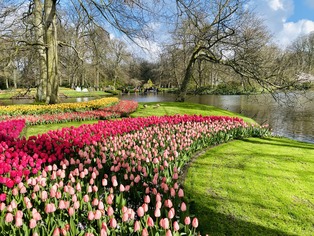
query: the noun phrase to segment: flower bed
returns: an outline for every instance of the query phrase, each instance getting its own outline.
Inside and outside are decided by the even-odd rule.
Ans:
[[[129,114],[137,109],[139,103],[132,101],[127,101],[123,100],[125,101],[120,101],[114,105],[103,108],[96,110],[92,110],[76,112],[68,112],[53,114],[49,114],[27,115],[23,115],[19,116],[20,119],[24,119],[27,125],[53,124],[54,123],[62,123],[74,121],[92,120],[96,120],[101,119],[101,120],[121,117]],[[16,119],[16,117],[7,115],[8,116],[1,116],[1,120],[9,120]]]
[[[178,177],[183,166],[196,150],[235,138],[240,138],[252,135],[262,135],[268,131],[260,127],[249,126],[240,119],[225,117],[180,116],[137,118],[112,121],[102,121],[93,125],[85,125],[78,128],[67,128],[30,138],[0,144],[0,166],[7,164],[1,171],[0,201],[1,219],[0,225],[3,235],[109,235],[128,235],[132,234],[151,235],[179,235],[183,232],[194,236],[198,223],[197,219],[189,216],[187,203],[184,198],[184,191],[178,182]]]
[[[52,114],[66,112],[80,111],[93,110],[103,108],[110,105],[110,104],[114,104],[118,102],[120,100],[117,98],[112,97],[108,98],[104,98],[85,102],[75,103],[64,103],[48,105],[18,105],[6,106],[2,106],[0,111],[0,115],[9,115],[14,116],[18,115],[33,114],[31,115],[38,114],[47,114],[45,113]]]
[[[25,126],[25,120],[21,119],[15,119],[13,120],[0,122],[0,142],[3,141],[5,141],[9,139],[14,139],[18,138],[20,134]]]

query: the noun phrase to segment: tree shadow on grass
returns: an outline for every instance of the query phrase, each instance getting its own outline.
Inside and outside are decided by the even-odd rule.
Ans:
[[[244,139],[241,141],[246,142],[257,144],[269,145],[278,146],[290,147],[294,148],[307,149],[314,150],[314,144],[302,142],[297,141],[284,138],[277,138],[271,137],[273,138],[269,138],[251,139]]]
[[[252,202],[238,201],[236,196],[232,195],[226,198],[225,192],[219,184],[212,189],[202,178],[208,178],[208,176],[195,174],[199,177],[200,182],[194,186],[194,182],[186,186],[185,191],[188,198],[193,199],[193,201],[189,203],[190,207],[190,212],[200,219],[200,231],[202,235],[245,235],[280,235],[285,236],[296,235],[290,227],[295,227],[292,225],[287,227],[291,229],[285,232],[276,227],[277,223],[272,221],[272,217],[264,216],[264,209],[276,207],[276,205],[267,205],[268,201],[264,202],[259,202],[261,194],[255,195],[255,191],[251,192],[253,188],[242,188],[238,189],[239,195],[250,196],[255,200]],[[229,177],[226,181],[232,181],[228,188],[230,193],[236,194],[237,186],[237,182],[231,183],[238,180],[234,175],[239,175],[239,171],[232,171],[233,169],[247,171],[254,175],[273,179],[280,178],[286,178],[285,175],[276,175],[276,171],[280,171],[285,173],[291,170],[282,168],[279,161],[279,166],[276,165],[277,161],[273,161],[275,165],[270,168],[275,169],[275,174],[272,172],[268,173],[266,167],[254,167],[246,168],[247,164],[251,157],[259,156],[260,151],[264,156],[268,151],[272,152],[271,157],[285,162],[299,161],[298,157],[289,157],[289,150],[282,153],[278,152],[280,146],[282,151],[286,148],[294,148],[302,150],[308,153],[313,153],[313,149],[314,145],[280,138],[259,139],[251,138],[240,141],[245,142],[240,149],[236,149],[235,153],[227,151],[229,157],[225,163],[206,162],[207,156],[203,155],[199,156],[197,161],[193,164],[195,170],[211,171],[211,168],[230,168],[230,175],[228,170],[227,172]],[[236,206],[242,206],[253,203],[263,214],[262,218],[266,219],[262,225],[255,223],[243,216],[235,216],[232,208],[229,210],[227,202],[237,202]],[[307,181],[308,177],[313,176],[313,171],[301,169],[291,171],[291,176],[296,172],[297,176],[302,177],[302,181]],[[197,185],[203,185],[208,186],[207,192],[197,191]],[[215,149],[213,150],[208,150],[213,156],[226,155],[225,153],[215,155]],[[262,144],[263,148],[259,151],[258,144]],[[311,158],[307,158],[304,163],[310,162]],[[277,217],[278,212],[275,211],[273,217]],[[293,151],[292,155],[296,155],[297,152]],[[233,161],[233,154],[237,159]],[[243,178],[242,173],[238,178]],[[216,181],[221,181],[218,177]],[[255,180],[249,176],[252,181]],[[235,212],[239,212],[235,208]],[[270,161],[266,160],[267,164]],[[226,147],[233,147],[227,145]]]
[[[222,214],[212,210],[208,207],[202,205],[198,205],[194,201],[190,206],[191,213],[197,212],[207,217],[199,218],[200,227],[198,229],[203,236],[207,234],[211,236],[292,236],[297,234],[291,234],[274,229],[269,228],[249,222],[237,219],[232,215]]]

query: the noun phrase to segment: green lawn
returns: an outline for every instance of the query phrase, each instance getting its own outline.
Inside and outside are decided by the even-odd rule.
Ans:
[[[206,234],[212,235],[314,235],[314,145],[303,143],[282,138],[272,138],[262,139],[250,138],[243,140],[238,140],[209,149],[206,153],[196,158],[189,168],[184,185],[186,194],[191,202],[191,210],[200,220],[200,228],[202,235]]]
[[[235,116],[243,118],[247,122],[254,123],[255,121],[251,119],[241,115],[212,106],[205,105],[192,103],[188,103],[184,102],[185,103],[171,102],[164,102],[162,103],[141,103],[137,111],[131,114],[132,117],[147,116],[156,116],[169,115],[182,114],[195,115],[193,114],[200,115],[209,116],[213,115],[220,116],[230,116],[235,117]]]
[[[99,122],[96,120],[93,120],[89,121],[71,122],[64,123],[52,124],[43,125],[29,126],[23,129],[23,135],[27,137],[32,136],[36,136],[34,135],[45,133],[49,131],[50,130],[54,130],[61,129],[65,127],[72,127],[70,126],[76,127],[80,126],[84,124],[91,124]]]
[[[76,90],[68,88],[62,87],[60,87],[59,90],[59,94],[63,94],[70,98],[81,97],[92,97],[105,96],[109,96],[112,94],[101,91],[81,92],[77,92]],[[26,89],[13,89],[11,90],[2,90],[0,93],[0,99],[9,99],[13,96],[15,96],[19,94],[23,94],[28,90]],[[36,89],[32,87],[30,95],[35,96],[36,93]]]

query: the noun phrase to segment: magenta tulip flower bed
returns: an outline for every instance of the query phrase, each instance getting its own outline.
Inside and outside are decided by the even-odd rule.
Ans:
[[[21,119],[13,119],[15,120],[4,121],[0,121],[0,142],[3,141],[5,141],[9,139],[14,139],[18,138],[25,126],[25,120]]]
[[[132,118],[113,121],[101,121],[93,125],[84,125],[78,128],[67,128],[24,139],[9,140],[0,144],[0,210],[1,220],[0,225],[1,235],[183,235],[197,235],[198,218],[190,216],[188,210],[189,206],[184,197],[184,191],[178,181],[182,168],[190,159],[196,150],[233,139],[251,136],[262,136],[268,132],[266,128],[248,125],[239,118],[190,116],[166,116],[162,117]]]

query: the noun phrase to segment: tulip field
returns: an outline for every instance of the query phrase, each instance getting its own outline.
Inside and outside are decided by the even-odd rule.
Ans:
[[[125,118],[113,120],[99,120],[97,124],[83,125],[76,128],[70,127],[27,138],[19,136],[25,126],[48,122],[65,122],[79,117],[91,119],[122,117],[137,109],[137,103],[125,101],[110,101],[111,105],[104,107],[100,105],[97,109],[77,110],[71,112],[67,109],[63,110],[63,115],[40,112],[33,117],[26,112],[24,116],[13,116],[7,113],[7,118],[0,123],[0,235],[154,235],[198,235],[198,219],[189,213],[189,205],[185,198],[184,190],[179,181],[180,174],[195,152],[206,147],[236,139],[254,136],[260,137],[268,134],[268,128],[245,123],[241,118],[213,116],[181,115],[154,117]],[[64,121],[61,117],[68,117]]]

